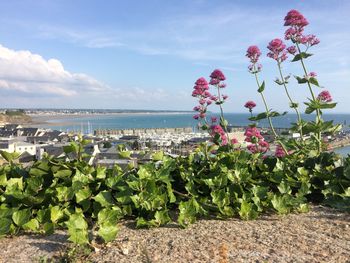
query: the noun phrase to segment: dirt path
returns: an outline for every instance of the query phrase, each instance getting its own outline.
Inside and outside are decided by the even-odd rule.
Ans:
[[[350,262],[350,213],[341,213],[331,209],[322,207],[313,207],[311,212],[304,214],[291,214],[283,217],[275,215],[264,216],[255,221],[243,221],[238,219],[222,220],[201,220],[187,229],[181,229],[175,224],[171,224],[165,227],[148,230],[133,229],[133,223],[127,222],[123,223],[117,239],[105,246],[96,247],[95,252],[91,253],[87,260],[91,262],[219,262],[344,262]],[[0,262],[39,262],[40,258],[49,258],[66,248],[66,237],[63,231],[48,237],[27,235],[11,238],[0,239]]]

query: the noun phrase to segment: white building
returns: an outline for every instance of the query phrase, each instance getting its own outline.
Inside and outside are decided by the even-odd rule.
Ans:
[[[26,152],[31,155],[36,155],[36,145],[30,143],[19,141],[21,142],[15,142],[14,145],[14,151],[19,153],[21,154],[25,152]]]

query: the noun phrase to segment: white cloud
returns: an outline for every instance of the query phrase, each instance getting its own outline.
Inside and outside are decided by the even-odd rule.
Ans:
[[[12,95],[28,97],[33,96],[43,97],[56,96],[67,97],[76,95],[82,92],[90,93],[105,92],[110,89],[107,85],[85,74],[67,72],[59,60],[53,59],[46,60],[42,56],[26,51],[18,51],[10,49],[0,45],[0,89],[2,93],[9,96]]]

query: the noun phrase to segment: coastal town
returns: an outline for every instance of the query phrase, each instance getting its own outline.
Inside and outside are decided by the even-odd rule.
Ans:
[[[80,136],[89,141],[84,150],[89,156],[88,163],[97,166],[113,167],[114,165],[125,166],[131,163],[134,165],[150,161],[152,152],[162,151],[166,154],[173,156],[186,156],[199,146],[199,144],[210,140],[210,136],[207,132],[199,131],[193,131],[192,127],[176,128],[120,129],[98,129],[85,134],[74,132],[65,132],[58,130],[34,127],[28,124],[0,123],[0,150],[11,153],[15,152],[19,154],[18,162],[28,166],[33,162],[37,160],[41,160],[45,155],[56,157],[65,157],[64,147],[67,146],[72,142],[78,140]],[[328,141],[331,149],[349,145],[350,139],[350,132],[344,130],[333,136],[325,136],[323,139]],[[228,126],[229,132],[231,138],[236,138],[241,148],[246,148],[244,132],[246,128],[240,127]],[[288,133],[288,129],[276,129],[280,135],[298,138],[298,133]],[[262,129],[262,134],[267,142],[273,142],[273,138],[268,129]],[[120,149],[126,150],[131,152],[130,157],[126,158],[119,153]],[[71,114],[75,112],[82,112],[82,110],[72,112],[70,111],[61,111],[57,114]],[[6,162],[4,159],[0,159],[0,163]],[[123,148],[117,147],[123,144]],[[49,114],[42,112],[39,114]]]

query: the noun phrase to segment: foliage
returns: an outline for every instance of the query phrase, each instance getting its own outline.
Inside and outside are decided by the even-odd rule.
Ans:
[[[137,168],[130,167],[123,171],[118,165],[111,169],[91,166],[83,160],[72,159],[68,160],[49,157],[40,161],[36,161],[30,168],[24,168],[12,162],[0,168],[0,236],[18,234],[21,230],[50,235],[56,228],[67,228],[72,242],[83,245],[90,242],[91,234],[98,236],[107,242],[112,241],[118,233],[118,222],[125,218],[135,218],[137,227],[158,227],[175,220],[183,227],[195,222],[198,217],[211,217],[226,218],[238,216],[244,220],[256,219],[263,212],[276,211],[279,215],[295,211],[306,212],[309,202],[321,203],[350,211],[350,157],[345,160],[343,165],[340,157],[333,153],[324,152],[318,156],[315,152],[302,153],[281,158],[271,157],[261,158],[261,154],[251,154],[243,150],[227,152],[225,146],[220,146],[203,144],[194,152],[187,157],[174,158],[158,153],[154,155],[154,160]],[[71,148],[67,147],[65,152],[70,153]]]

